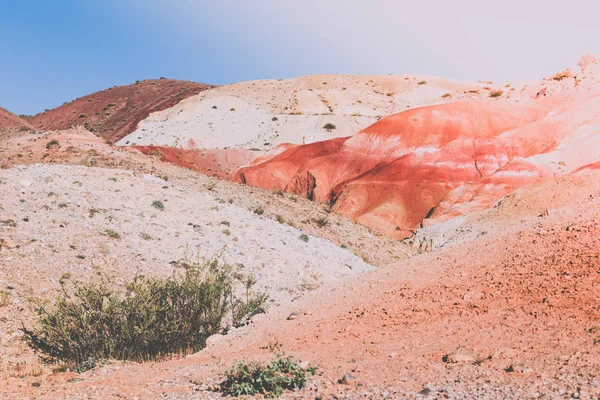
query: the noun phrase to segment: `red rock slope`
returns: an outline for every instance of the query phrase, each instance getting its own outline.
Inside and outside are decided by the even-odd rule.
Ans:
[[[300,146],[292,146],[280,153],[274,152],[272,157],[264,157],[235,174],[236,180],[250,185],[299,193],[318,201],[331,202],[336,211],[381,232],[397,238],[409,237],[421,224],[431,224],[492,206],[495,202],[518,187],[554,176],[565,174],[600,160],[600,87],[593,78],[598,73],[593,69],[582,72],[569,82],[550,81],[526,94],[520,104],[503,104],[492,99],[480,101],[464,101],[414,109],[387,117],[353,136]]]
[[[165,79],[151,80],[139,81],[132,85],[115,87],[82,97],[57,108],[34,116],[30,122],[38,128],[48,130],[63,130],[75,126],[84,126],[99,136],[109,141],[114,142],[134,131],[140,121],[146,118],[152,113],[172,107],[184,99],[197,94],[212,86],[184,81]]]
[[[30,123],[14,114],[5,109],[0,107],[0,130],[5,129],[20,129],[22,128],[27,129],[31,129],[34,127]]]

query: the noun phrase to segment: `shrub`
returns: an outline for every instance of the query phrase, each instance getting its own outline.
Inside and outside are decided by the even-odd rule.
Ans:
[[[272,398],[281,396],[285,390],[296,390],[304,387],[309,376],[316,374],[316,368],[312,367],[303,368],[295,357],[276,354],[274,358],[266,365],[254,362],[236,364],[232,369],[226,372],[225,378],[220,384],[220,391],[225,395],[237,396],[261,394],[268,398]]]
[[[162,359],[169,355],[195,352],[205,347],[206,339],[213,334],[226,331],[227,322],[238,326],[242,319],[257,308],[263,306],[267,299],[266,295],[251,297],[248,291],[245,302],[234,295],[234,284],[230,274],[231,268],[214,260],[201,263],[186,264],[185,274],[175,273],[167,278],[154,278],[138,276],[126,286],[126,294],[121,294],[112,289],[106,280],[99,283],[76,284],[67,276],[61,279],[62,292],[51,309],[41,306],[36,309],[38,320],[37,326],[30,330],[23,327],[25,341],[47,361],[63,363],[67,367],[84,369],[106,359],[129,360],[138,362]]]
[[[165,208],[164,204],[160,201],[159,200],[155,200],[154,202],[153,200],[152,206],[157,209],[161,211],[163,211]]]
[[[119,233],[111,229],[107,229],[105,232],[110,238],[115,239],[120,239],[121,237]]]
[[[254,209],[254,213],[258,215],[263,215],[265,211],[263,207],[261,206],[258,207]]]
[[[334,124],[330,123],[328,123],[324,125],[323,128],[324,129],[328,131],[331,131],[336,129],[337,128]]]
[[[51,149],[56,149],[60,147],[60,145],[58,141],[56,140],[52,140],[46,144],[46,148],[50,150]]]
[[[566,78],[568,78],[572,76],[572,74],[570,70],[566,70],[555,74],[552,78],[552,79],[556,81],[560,81]]]
[[[281,215],[277,215],[276,218],[277,222],[279,222],[281,224],[285,223],[285,218]]]
[[[502,96],[503,92],[502,90],[494,90],[489,93],[489,97],[493,98]]]
[[[450,98],[453,96],[449,93],[446,93],[440,97],[444,98]]]
[[[419,82],[418,81],[418,85],[423,85],[428,83],[424,80]]]
[[[323,217],[322,218],[314,219],[313,220],[317,225],[317,226],[321,228],[325,227],[329,225],[329,222],[327,218]]]
[[[305,242],[308,242],[309,240],[309,236],[306,234],[302,234],[300,237],[301,240]]]

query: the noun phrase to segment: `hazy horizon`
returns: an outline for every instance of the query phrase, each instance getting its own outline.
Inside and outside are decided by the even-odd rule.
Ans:
[[[526,81],[539,79],[574,65],[583,52],[599,53],[600,45],[596,42],[600,29],[594,20],[599,5],[586,1],[572,1],[567,8],[551,2],[519,2],[512,0],[492,5],[472,0],[407,2],[388,0],[375,0],[370,2],[333,0],[292,0],[284,5],[276,0],[260,0],[252,2],[201,0],[108,0],[100,4],[70,0],[58,4],[38,1],[5,4],[0,19],[0,92],[0,106],[18,114],[33,114],[105,88],[160,76],[218,85],[256,79],[280,79],[312,74],[424,74],[460,80]]]

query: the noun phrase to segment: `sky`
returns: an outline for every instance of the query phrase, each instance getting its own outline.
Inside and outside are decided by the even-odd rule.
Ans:
[[[18,114],[35,114],[76,98],[111,86],[129,84],[142,79],[165,77],[220,85],[254,79],[278,79],[318,73],[362,74],[425,74],[461,80],[525,81],[537,80],[574,65],[584,52],[600,54],[600,25],[597,21],[600,5],[596,1],[514,0],[493,1],[478,0],[94,0],[0,0],[0,105]]]

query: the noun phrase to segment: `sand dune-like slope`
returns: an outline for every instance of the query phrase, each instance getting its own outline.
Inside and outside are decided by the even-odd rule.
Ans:
[[[211,86],[191,82],[165,79],[139,81],[131,85],[114,87],[79,98],[54,109],[46,111],[35,116],[29,122],[41,130],[62,130],[77,126],[84,126],[92,132],[108,141],[115,142],[135,130],[139,122],[152,113],[172,107],[184,99],[197,94]]]
[[[2,383],[5,393],[51,398],[85,393],[100,398],[134,397],[187,399],[198,398],[219,398],[219,394],[209,390],[222,378],[224,370],[240,359],[261,360],[269,358],[274,346],[319,367],[320,375],[311,379],[306,390],[285,396],[297,398],[441,398],[596,398],[600,393],[596,373],[600,365],[597,348],[600,334],[597,288],[599,283],[600,185],[587,185],[588,193],[577,191],[583,181],[598,182],[598,170],[589,169],[555,179],[551,186],[530,185],[519,189],[518,197],[482,214],[472,214],[455,228],[452,239],[437,251],[415,257],[391,267],[369,272],[333,286],[326,285],[297,302],[256,318],[249,326],[224,337],[214,337],[208,348],[189,358],[164,363],[129,365],[108,365],[81,375],[65,374],[7,379]],[[558,207],[539,217],[530,206],[538,199],[548,198],[554,192],[564,193]],[[337,383],[344,374],[352,374],[348,384]],[[293,312],[298,316],[291,321],[287,317]]]
[[[307,145],[287,146],[284,150],[256,160],[253,165],[240,169],[235,176],[237,180],[246,184],[298,193],[318,201],[330,202],[336,211],[388,235],[400,238],[409,237],[419,225],[436,223],[473,211],[490,207],[497,200],[521,186],[571,172],[600,159],[600,86],[597,82],[598,65],[594,64],[570,77],[549,80],[523,89],[520,102],[509,104],[495,98],[454,102],[408,110],[385,118],[352,136]]]
[[[1,107],[0,108],[0,130],[7,129],[33,129],[33,126],[27,121],[21,118],[7,110]]]
[[[447,102],[458,99],[487,97],[492,89],[502,87],[507,93],[505,101],[511,101],[517,89],[485,83],[464,83],[432,77],[412,76],[373,76],[314,75],[292,79],[251,81],[219,87],[189,98],[174,107],[152,115],[140,123],[136,131],[119,141],[118,145],[171,146],[186,148],[211,149],[235,148],[268,150],[279,144],[288,142],[296,144],[307,143],[351,135],[388,115],[417,106]]]

